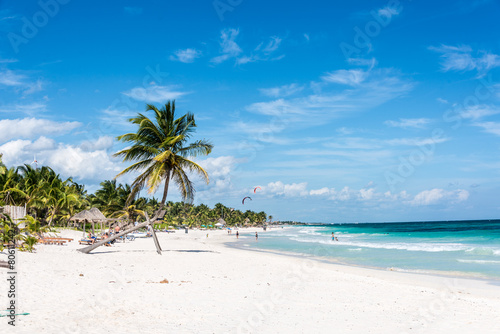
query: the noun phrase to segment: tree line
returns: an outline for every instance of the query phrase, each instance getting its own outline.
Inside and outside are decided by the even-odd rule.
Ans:
[[[47,227],[67,225],[72,216],[85,209],[97,206],[106,217],[126,219],[130,222],[143,220],[146,212],[155,221],[159,216],[167,226],[185,225],[190,227],[214,225],[222,217],[229,226],[264,223],[268,218],[265,212],[242,211],[227,207],[220,203],[211,208],[204,204],[192,205],[195,192],[193,183],[188,177],[189,172],[199,174],[208,184],[210,175],[200,166],[190,158],[207,155],[212,151],[213,145],[205,139],[189,142],[197,126],[193,114],[187,113],[176,119],[175,112],[175,101],[168,101],[161,109],[151,104],[146,105],[146,111],[128,120],[137,127],[137,131],[119,136],[117,140],[128,145],[125,149],[115,153],[114,156],[123,158],[123,162],[133,163],[111,180],[103,181],[95,194],[88,194],[83,185],[77,183],[71,178],[64,179],[51,168],[47,166],[38,168],[28,164],[21,166],[8,168],[2,163],[0,153],[0,205],[26,206],[29,215]],[[166,201],[170,184],[177,186],[183,202]],[[141,190],[146,189],[151,195],[163,184],[162,200],[138,196]],[[116,178],[127,173],[136,173],[136,177],[131,185],[117,183]],[[152,113],[152,118],[146,114]]]

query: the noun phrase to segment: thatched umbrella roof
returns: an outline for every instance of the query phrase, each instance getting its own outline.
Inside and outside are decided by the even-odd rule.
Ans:
[[[99,209],[94,207],[89,210],[85,210],[81,212],[78,213],[69,219],[72,221],[84,221],[99,222],[106,221],[107,219],[102,213]]]

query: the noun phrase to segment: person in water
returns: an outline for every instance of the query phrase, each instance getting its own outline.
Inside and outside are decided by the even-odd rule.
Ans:
[[[337,237],[334,236],[334,232],[332,232],[332,241],[338,241]]]
[[[258,240],[258,233],[256,231],[255,236],[256,240]]]

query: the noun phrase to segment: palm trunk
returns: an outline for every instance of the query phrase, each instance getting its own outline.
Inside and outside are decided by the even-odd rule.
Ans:
[[[51,224],[53,220],[53,218],[55,214],[56,209],[54,207],[54,209],[51,214],[51,216],[48,222],[48,226],[50,229],[51,225]]]
[[[164,192],[162,200],[160,207],[151,221],[146,213],[146,221],[118,234],[117,234],[86,247],[78,250],[83,253],[87,254],[96,248],[105,244],[113,240],[147,226],[154,222],[159,217],[161,210],[165,204],[168,192],[169,181],[170,177],[170,172],[168,172],[167,177],[165,181]],[[162,255],[161,254],[162,250],[159,243],[155,232],[152,226],[152,233],[155,244],[158,254]]]
[[[170,171],[169,171],[165,180],[164,191],[161,203],[159,208],[158,211],[153,219],[154,221],[158,217],[160,212],[165,204],[168,193],[169,182],[170,178]]]

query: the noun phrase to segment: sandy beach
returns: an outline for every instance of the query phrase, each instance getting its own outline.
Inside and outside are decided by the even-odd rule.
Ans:
[[[156,253],[152,239],[137,239],[131,242],[116,243],[111,247],[100,247],[88,255],[77,252],[81,232],[63,230],[60,235],[76,239],[65,246],[38,245],[36,253],[17,253],[17,313],[28,311],[29,315],[17,316],[15,328],[7,325],[8,318],[0,318],[1,333],[295,333],[500,333],[500,286],[483,281],[401,273],[331,264],[300,257],[239,249],[226,245],[230,242],[241,244],[255,242],[254,229],[240,231],[240,239],[221,231],[204,231],[158,233],[163,252],[161,256]],[[1,303],[7,306],[7,269],[2,268]]]

